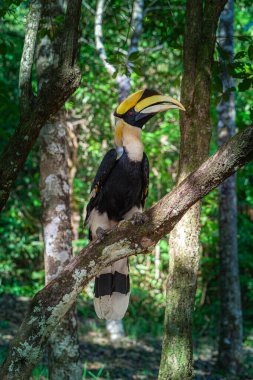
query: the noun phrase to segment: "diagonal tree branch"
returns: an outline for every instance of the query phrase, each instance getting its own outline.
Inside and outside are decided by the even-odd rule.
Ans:
[[[69,0],[65,18],[63,32],[59,38],[63,47],[62,56],[57,67],[51,69],[48,75],[48,79],[39,90],[38,95],[34,102],[28,117],[20,123],[13,135],[10,139],[0,157],[0,211],[3,209],[8,199],[13,184],[39,134],[40,130],[47,120],[60,109],[68,98],[76,89],[79,85],[81,78],[80,70],[74,64],[76,56],[76,49],[78,37],[78,28],[80,16],[81,0]]]
[[[32,86],[31,82],[32,78],[32,69],[34,57],[37,35],[40,21],[41,17],[42,5],[40,0],[33,0],[30,6],[30,10],[27,19],[27,27],[23,49],[20,65],[19,80],[19,90],[20,106],[21,120],[27,118],[32,107],[33,97]]]
[[[134,225],[133,220],[121,222],[118,226],[106,233],[103,239],[93,241],[75,257],[60,275],[43,289],[35,295],[28,313],[21,326],[18,334],[1,369],[0,378],[4,380],[19,380],[28,379],[33,367],[37,362],[51,333],[75,301],[78,295],[94,276],[111,263],[118,260],[132,255],[149,253],[162,236],[170,232],[183,215],[190,207],[216,187],[242,166],[253,159],[253,126],[234,137],[196,170],[177,186],[172,192],[168,194],[143,214],[146,221],[141,225]]]

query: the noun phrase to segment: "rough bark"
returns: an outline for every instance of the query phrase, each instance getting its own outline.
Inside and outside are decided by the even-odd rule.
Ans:
[[[65,126],[67,131],[68,153],[68,163],[69,175],[70,197],[71,221],[72,228],[73,240],[78,240],[80,222],[81,218],[76,199],[73,191],[74,189],[74,181],[77,170],[78,162],[78,156],[77,158],[78,150],[78,129],[79,119],[74,117],[74,115],[67,114]]]
[[[32,70],[34,58],[34,55],[37,37],[41,16],[42,6],[41,1],[37,0],[31,1],[30,10],[27,20],[27,28],[25,38],[23,51],[20,64],[19,81],[20,112],[22,121],[27,118],[32,107],[33,97],[32,87],[31,83],[32,77]]]
[[[177,183],[181,183],[189,173],[196,169],[208,156],[211,133],[209,110],[210,106],[210,82],[216,33],[219,16],[226,1],[216,1],[188,0],[187,4],[183,54],[183,74],[181,92],[181,100],[186,109],[186,113],[181,113],[180,118],[181,143]],[[166,302],[163,345],[159,376],[159,380],[170,379],[192,379],[193,371],[192,324],[192,318],[197,281],[197,275],[199,260],[199,221],[202,202],[198,202],[186,213],[171,233],[169,242],[170,248],[170,258],[169,273],[166,291]]]
[[[219,234],[220,238],[219,243],[220,269],[220,300],[221,304],[220,313],[220,321],[219,344],[218,364],[230,377],[237,376],[242,363],[242,315],[238,259],[237,234],[237,209],[236,178],[234,174],[220,185],[219,192]],[[230,92],[227,100],[222,100],[218,107],[218,138],[220,147],[231,137],[235,134],[235,104],[234,93]],[[219,43],[222,48],[228,55],[231,61],[233,60],[234,12],[234,7],[233,0],[229,0],[227,5],[221,15],[219,29]],[[230,76],[222,59],[223,69],[221,77],[223,84],[223,92],[227,91],[229,88],[234,87],[234,80]]]
[[[10,139],[0,157],[0,211],[3,209],[8,199],[13,184],[39,134],[41,128],[49,118],[59,110],[67,99],[75,90],[79,85],[81,77],[79,70],[75,65],[76,51],[76,47],[78,35],[78,28],[80,16],[81,0],[70,0],[68,5],[63,26],[63,30],[59,32],[59,37],[61,41],[61,49],[59,62],[55,62],[55,66],[48,74],[48,81],[43,83],[39,88],[37,96],[32,103],[32,108],[28,114],[20,123],[13,135]],[[29,56],[30,58],[34,55],[29,44],[25,43],[22,57],[27,56],[26,48],[30,48]],[[26,75],[25,88],[30,88],[28,81],[30,75]],[[31,7],[29,19],[33,10],[33,1]],[[25,101],[21,98],[21,110]],[[20,68],[20,72],[25,72],[24,68]],[[34,30],[33,37],[33,42],[36,34]],[[27,61],[23,58],[21,64]],[[36,48],[34,43],[31,48]],[[32,65],[30,61],[29,67]],[[28,31],[30,30],[28,24]]]
[[[196,171],[191,174],[173,190],[151,208],[143,213],[144,223],[136,225],[131,221],[124,221],[111,230],[106,232],[103,238],[99,238],[92,242],[75,257],[71,261],[61,273],[43,289],[35,295],[28,312],[10,349],[7,357],[0,371],[0,378],[4,380],[19,380],[28,379],[33,367],[37,363],[50,335],[76,300],[78,295],[94,276],[98,274],[105,267],[118,260],[131,255],[148,253],[153,251],[155,244],[166,234],[170,232],[189,208],[246,163],[253,160],[253,126],[234,137],[213,156],[203,163]],[[178,331],[174,329],[174,335],[177,337]]]
[[[41,193],[43,212],[42,219],[45,249],[44,252],[46,284],[53,280],[63,269],[70,261],[72,257],[72,235],[70,211],[70,191],[68,174],[67,132],[65,127],[63,111],[43,127],[40,135],[41,149],[41,160],[40,164],[41,182]],[[55,380],[82,379],[82,369],[79,359],[79,347],[77,335],[77,323],[74,306],[72,307],[61,322],[59,326],[54,330],[49,340],[48,353],[49,379]]]
[[[65,117],[65,111],[61,110],[55,117],[51,117],[50,121],[42,128],[40,136],[40,148],[41,153],[40,158],[40,188],[42,203],[42,220],[44,240],[44,255],[46,284],[53,280],[63,269],[70,261],[73,255],[72,248],[72,235],[70,201],[70,193],[68,159],[68,139]],[[72,378],[78,380],[82,378],[82,368],[79,359],[79,347],[77,335],[77,323],[74,305],[65,316],[59,325],[53,332],[49,340],[48,349],[48,359],[49,379],[52,380],[68,379]],[[59,62],[61,58],[61,39],[58,37],[51,39],[46,36],[40,41],[38,46],[36,63],[38,83],[40,87],[48,80],[48,73],[54,68],[55,62]],[[61,0],[44,6],[43,11],[43,24],[52,28],[51,19],[61,15],[64,16],[64,10],[66,7],[66,1]]]
[[[95,31],[96,47],[100,57],[106,69],[111,77],[115,73],[116,69],[112,64],[107,61],[107,56],[105,48],[103,41],[103,26],[102,28],[105,3],[105,0],[98,0],[97,5],[95,21]],[[131,24],[131,37],[128,43],[128,56],[132,53],[137,51],[140,37],[142,32],[142,24],[143,16],[144,0],[135,0],[133,3],[132,17]],[[124,74],[117,73],[116,77],[116,81],[118,85],[118,99],[120,104],[130,93],[130,77]],[[107,330],[110,335],[110,340],[116,342],[125,336],[124,327],[122,321],[118,320],[119,321],[107,321],[106,326]]]

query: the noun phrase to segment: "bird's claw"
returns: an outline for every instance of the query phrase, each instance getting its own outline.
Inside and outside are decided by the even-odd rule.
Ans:
[[[133,214],[132,220],[133,224],[138,225],[144,224],[148,219],[146,215],[140,212],[137,212]]]
[[[103,239],[104,235],[105,237],[106,232],[107,231],[102,228],[102,227],[98,227],[96,230],[96,235],[100,240]]]

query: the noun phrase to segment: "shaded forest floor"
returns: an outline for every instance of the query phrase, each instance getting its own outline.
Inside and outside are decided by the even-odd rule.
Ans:
[[[125,338],[118,347],[113,347],[108,338],[104,330],[96,327],[96,321],[91,319],[85,321],[81,315],[78,319],[80,336],[81,360],[84,366],[84,370],[83,379],[115,379],[119,380],[138,379],[157,379],[160,359],[161,345],[161,339],[147,338],[140,340]],[[2,362],[7,352],[9,343],[13,338],[27,309],[29,299],[21,297],[17,299],[9,295],[5,295],[0,297],[0,361]],[[201,338],[197,343],[194,356],[195,360],[195,380],[222,380],[226,378],[215,371],[215,360],[217,354],[210,343]],[[244,347],[245,355],[245,364],[240,379],[247,380],[253,380],[253,348],[248,347]],[[46,354],[39,366],[34,370],[32,379],[36,380],[47,380],[46,363]]]

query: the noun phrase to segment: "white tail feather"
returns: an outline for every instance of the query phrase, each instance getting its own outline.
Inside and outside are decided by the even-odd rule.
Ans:
[[[94,307],[97,315],[100,319],[113,320],[119,320],[123,318],[127,310],[129,304],[130,292],[126,294],[122,294],[118,292],[113,292],[112,295],[107,295],[99,297],[100,298],[94,297]],[[123,259],[114,263],[110,266],[105,268],[101,273],[102,274],[110,273],[114,274],[116,271],[122,274],[128,275],[128,263],[127,259]]]

